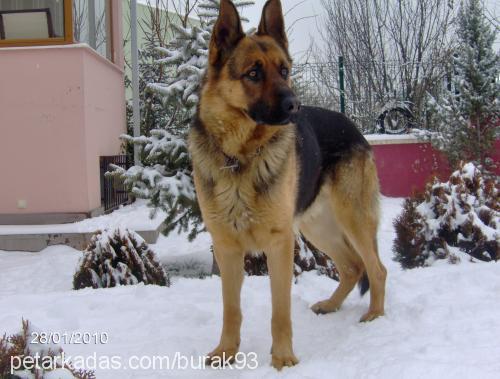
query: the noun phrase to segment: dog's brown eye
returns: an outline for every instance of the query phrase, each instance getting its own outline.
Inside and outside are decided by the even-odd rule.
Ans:
[[[287,68],[282,68],[281,71],[281,75],[285,80],[288,79],[289,71]]]
[[[259,81],[261,76],[260,73],[258,69],[252,69],[252,70],[248,72],[246,76],[251,80],[254,81]]]

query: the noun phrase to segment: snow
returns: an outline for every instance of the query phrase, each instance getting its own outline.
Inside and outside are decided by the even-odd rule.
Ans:
[[[45,234],[68,233],[87,233],[108,228],[116,228],[118,227],[138,231],[155,230],[159,227],[166,216],[164,212],[160,210],[156,213],[152,219],[150,218],[151,210],[147,205],[147,200],[138,200],[132,204],[121,207],[110,214],[83,220],[78,222],[67,224],[39,225],[0,225],[0,235],[25,234]]]
[[[444,193],[437,195],[432,194],[416,207],[417,212],[423,216],[423,221],[426,232],[425,239],[429,241],[438,236],[443,226],[448,224],[452,231],[460,230],[464,230],[464,224],[469,223],[474,228],[478,228],[486,241],[498,241],[500,237],[497,226],[500,221],[500,213],[494,209],[486,206],[488,199],[496,199],[498,191],[493,187],[491,195],[485,195],[487,185],[484,180],[481,171],[477,169],[473,163],[466,163],[458,170],[452,174],[449,181],[444,183],[436,182],[432,185],[432,192],[441,191]],[[492,221],[488,224],[483,223],[478,215],[481,209],[490,212]],[[467,180],[471,183],[477,183],[477,190],[472,190],[473,185],[467,185]],[[472,238],[472,232],[467,232],[468,237]],[[440,209],[441,213],[437,212],[436,208]]]
[[[313,303],[330,295],[338,283],[312,272],[302,274],[292,288],[292,317],[294,325],[294,347],[301,364],[278,373],[270,366],[269,350],[271,345],[270,324],[271,312],[269,282],[268,277],[249,277],[245,279],[242,295],[243,321],[241,352],[257,354],[259,367],[255,370],[204,369],[200,370],[96,370],[97,378],[276,378],[443,378],[498,378],[500,371],[500,345],[497,340],[500,333],[500,263],[472,263],[463,255],[460,263],[453,266],[441,260],[431,267],[404,271],[392,260],[393,220],[401,211],[402,199],[383,198],[379,245],[381,257],[389,272],[387,283],[386,315],[370,323],[362,324],[357,321],[368,307],[369,297],[361,298],[353,291],[339,312],[318,316],[308,309]],[[72,291],[72,275],[81,253],[71,248],[54,245],[37,254],[0,252],[0,332],[15,333],[20,329],[21,317],[32,321],[38,329],[48,332],[73,332],[108,333],[109,341],[105,344],[60,344],[67,355],[107,357],[118,356],[125,366],[131,356],[168,356],[171,360],[177,354],[197,359],[213,349],[219,338],[222,305],[219,277],[208,277],[204,279],[175,277],[170,288],[139,285],[105,289]],[[211,261],[209,250],[210,237],[203,233],[190,245],[183,236],[175,234],[151,246],[163,261],[190,258]]]
[[[418,142],[418,138],[412,134],[389,135],[385,134],[365,134],[364,137],[369,141],[391,140],[406,140],[413,139]]]
[[[462,176],[465,178],[467,178],[472,181],[474,179],[477,170],[474,164],[469,162],[464,165],[462,169]],[[459,175],[459,173],[455,173],[452,175]]]
[[[209,251],[211,244],[211,236],[206,232],[200,233],[192,243],[186,243],[186,235],[178,233],[174,231],[167,237],[160,235],[156,244],[150,246],[157,256],[159,260],[166,268],[169,273],[174,274],[181,272],[183,276],[197,277],[209,275],[212,271],[213,258]]]

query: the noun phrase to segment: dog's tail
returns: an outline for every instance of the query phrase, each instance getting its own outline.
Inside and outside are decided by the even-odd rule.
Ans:
[[[362,296],[369,290],[370,286],[369,280],[367,275],[366,270],[363,274],[362,278],[358,281],[358,285],[360,292],[361,296]]]

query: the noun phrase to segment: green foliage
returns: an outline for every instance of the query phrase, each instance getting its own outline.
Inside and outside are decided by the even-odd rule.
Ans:
[[[156,129],[151,131],[149,136],[143,136],[135,138],[130,136],[122,136],[125,140],[132,144],[138,144],[141,148],[141,157],[142,165],[137,165],[126,170],[118,166],[112,165],[113,172],[109,175],[121,178],[129,192],[136,198],[147,199],[153,210],[152,216],[159,208],[167,214],[164,224],[163,234],[167,234],[176,229],[180,231],[189,231],[189,239],[192,240],[200,232],[204,230],[195,192],[191,171],[191,163],[185,138],[176,136],[165,130]]]
[[[452,166],[457,167],[460,161],[473,161],[484,169],[492,168],[493,161],[489,157],[500,127],[500,84],[499,80],[500,72],[500,56],[492,50],[496,36],[497,30],[491,28],[483,13],[483,5],[480,0],[466,0],[461,6],[458,17],[458,33],[459,45],[455,52],[452,68],[453,74],[451,90],[445,93],[440,97],[429,97],[429,124],[436,132],[423,135],[446,154]]]
[[[220,5],[220,0],[202,0],[198,6],[198,16],[211,28],[215,23],[218,16]],[[241,14],[241,10],[245,8],[254,4],[256,2],[253,0],[232,0],[233,3],[240,12],[240,17],[243,22],[247,22],[249,20]]]
[[[423,219],[416,209],[419,202],[417,199],[406,199],[404,205],[402,214],[396,218],[394,225],[397,237],[394,242],[393,250],[395,254],[395,260],[400,263],[403,268],[408,269],[423,266],[430,255],[424,246],[426,242],[424,236],[420,233],[423,228]]]

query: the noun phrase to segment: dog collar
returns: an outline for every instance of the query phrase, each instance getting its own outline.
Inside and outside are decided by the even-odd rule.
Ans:
[[[239,159],[235,157],[230,156],[224,153],[225,161],[225,163],[223,167],[221,167],[221,170],[231,170],[231,172],[236,173],[240,172],[241,170],[241,163]]]
[[[240,172],[243,165],[239,159],[233,156],[230,156],[223,152],[223,154],[225,158],[225,162],[223,167],[221,167],[221,171],[222,170],[230,169],[233,173],[237,173]],[[263,147],[264,146],[259,146],[256,150],[250,157],[250,158],[254,158],[258,156],[262,153]]]

